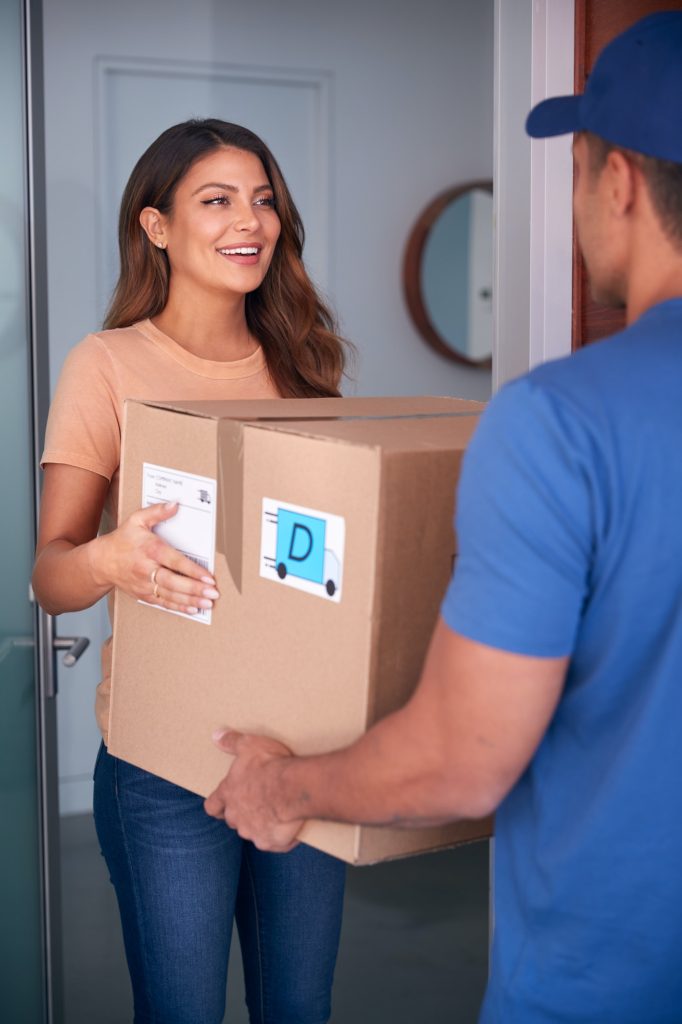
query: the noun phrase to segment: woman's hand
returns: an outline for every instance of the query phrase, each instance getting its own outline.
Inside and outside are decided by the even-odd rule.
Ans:
[[[178,503],[160,504],[137,510],[114,531],[100,538],[90,546],[89,552],[92,577],[98,586],[117,587],[130,596],[170,610],[194,614],[200,609],[209,609],[219,596],[214,579],[208,572],[185,555],[179,552],[154,533],[154,526],[173,517],[178,511]]]
[[[110,481],[96,473],[62,464],[48,464],[45,469],[36,560],[32,580],[35,595],[43,608],[52,615],[87,608],[103,597],[115,586],[132,596],[166,608],[191,614],[201,608],[210,608],[218,596],[213,576],[166,543],[153,532],[153,526],[175,515],[178,507],[158,505],[138,510],[110,534],[96,536]]]

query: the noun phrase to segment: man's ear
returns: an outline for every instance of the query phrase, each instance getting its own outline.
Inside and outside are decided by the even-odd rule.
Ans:
[[[152,207],[146,207],[140,212],[139,221],[149,240],[157,247],[163,249],[167,249],[167,243],[165,227],[165,218],[158,210]]]
[[[605,166],[603,170],[608,197],[612,213],[618,217],[623,217],[631,212],[637,193],[637,176],[640,172],[634,163],[618,150],[614,149],[608,152]]]

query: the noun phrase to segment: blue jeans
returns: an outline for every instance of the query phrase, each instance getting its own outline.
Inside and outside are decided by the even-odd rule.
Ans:
[[[109,755],[102,744],[95,768],[94,812],[99,841],[119,903],[127,959],[133,987],[136,1024],[219,1024],[223,1019],[232,924],[236,919],[243,959],[247,1002],[251,1024],[323,1024],[329,1019],[332,983],[340,933],[345,875],[344,863],[302,844],[287,854],[267,854],[203,811],[203,798]]]

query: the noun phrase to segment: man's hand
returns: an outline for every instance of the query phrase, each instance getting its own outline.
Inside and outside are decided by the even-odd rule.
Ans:
[[[276,812],[275,795],[282,767],[292,753],[287,747],[273,739],[225,730],[214,734],[213,740],[218,747],[235,758],[227,775],[206,800],[204,806],[209,815],[222,819],[243,838],[252,841],[258,849],[276,852],[287,852],[297,845],[296,837],[302,826],[302,820],[281,821]]]
[[[323,754],[295,757],[277,741],[223,730],[216,740],[221,749],[236,756],[231,771],[205,803],[207,813],[221,818],[261,849],[290,850],[304,821],[309,819],[408,828],[446,823],[462,818],[482,818],[493,812],[526,768],[549,725],[561,695],[569,659],[526,656],[489,647],[455,633],[439,619],[418,687],[406,705],[380,720],[350,746]]]

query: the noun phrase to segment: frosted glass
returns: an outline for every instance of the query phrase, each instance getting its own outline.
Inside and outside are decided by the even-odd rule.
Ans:
[[[36,733],[36,702],[34,668],[34,615],[28,592],[32,555],[32,452],[30,418],[29,355],[26,266],[25,126],[20,0],[4,0],[0,5],[0,136],[4,143],[0,171],[0,496],[0,738],[0,820],[2,824],[0,859],[0,988],[3,1020],[37,1024],[43,1019],[43,995]]]

